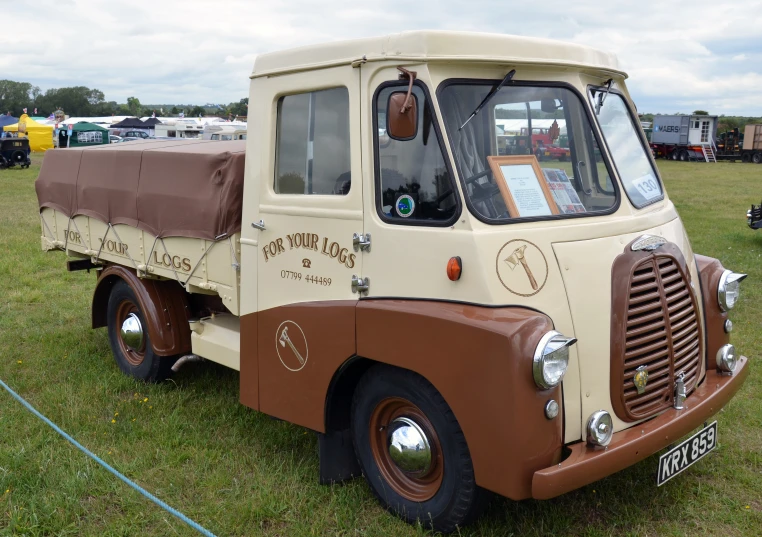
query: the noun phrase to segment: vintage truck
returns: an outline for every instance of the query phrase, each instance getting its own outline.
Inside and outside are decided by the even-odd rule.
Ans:
[[[320,482],[335,482],[363,474],[380,502],[402,518],[449,532],[477,517],[491,491],[513,499],[552,498],[612,474],[670,446],[661,457],[656,485],[666,482],[717,446],[717,423],[708,420],[730,400],[748,376],[748,363],[729,342],[732,310],[744,275],[725,269],[718,260],[694,254],[679,217],[662,184],[614,56],[578,45],[501,35],[421,31],[316,46],[258,56],[250,79],[249,138],[244,141],[143,142],[47,152],[37,184],[44,250],[65,250],[70,270],[94,269],[98,277],[92,301],[92,327],[106,327],[117,365],[133,377],[157,382],[188,361],[207,359],[240,371],[240,402],[246,406],[318,432]],[[530,133],[534,117],[564,120],[570,161],[537,161],[528,142],[526,154],[497,154],[496,116],[523,118]]]

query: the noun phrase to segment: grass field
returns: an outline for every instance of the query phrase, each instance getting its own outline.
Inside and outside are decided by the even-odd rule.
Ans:
[[[149,386],[122,376],[112,359],[105,330],[90,330],[90,304],[95,274],[65,272],[63,253],[41,253],[34,181],[40,166],[37,158],[29,171],[0,170],[0,378],[83,444],[138,483],[219,536],[269,535],[413,536],[429,533],[402,523],[379,507],[362,479],[335,486],[319,486],[316,435],[250,410],[238,404],[238,373],[210,363],[188,365],[170,382]],[[733,312],[733,343],[751,359],[751,376],[738,396],[718,415],[720,448],[661,488],[655,488],[656,456],[616,475],[551,501],[494,501],[478,525],[464,529],[461,535],[528,536],[567,535],[691,535],[762,535],[762,368],[759,363],[762,335],[755,305],[762,302],[762,232],[748,230],[743,217],[750,203],[762,199],[762,166],[748,164],[659,162],[669,192],[683,219],[696,252],[717,257],[729,268],[748,273],[740,303]],[[0,535],[196,535],[194,531],[108,474],[0,390]]]

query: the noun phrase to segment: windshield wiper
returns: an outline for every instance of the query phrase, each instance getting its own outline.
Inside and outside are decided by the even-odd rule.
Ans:
[[[463,124],[458,130],[462,130],[471,119],[481,110],[483,106],[487,104],[502,87],[508,82],[512,79],[515,74],[515,69],[510,71],[498,85],[491,91],[487,95]]]
[[[599,93],[598,100],[596,107],[596,115],[599,115],[600,111],[602,107],[606,97],[609,93],[614,79],[609,79],[606,83],[606,89],[605,93],[603,92]]]

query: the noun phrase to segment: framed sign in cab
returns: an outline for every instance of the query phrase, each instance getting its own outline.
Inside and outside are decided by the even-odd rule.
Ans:
[[[499,189],[509,213],[512,218],[552,216],[559,214],[558,208],[549,189],[541,168],[534,155],[516,155],[514,156],[489,156],[488,161],[496,180]]]

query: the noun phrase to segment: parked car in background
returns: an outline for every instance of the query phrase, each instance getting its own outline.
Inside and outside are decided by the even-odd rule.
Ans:
[[[119,136],[114,135],[110,135],[109,137],[110,143],[118,143],[123,141],[123,138]]]
[[[148,133],[141,131],[127,131],[123,136],[123,138],[131,137],[132,138],[138,138],[142,139],[153,138]]]
[[[128,142],[132,141],[141,140],[145,138],[129,136],[125,136],[121,138],[121,142]]]

